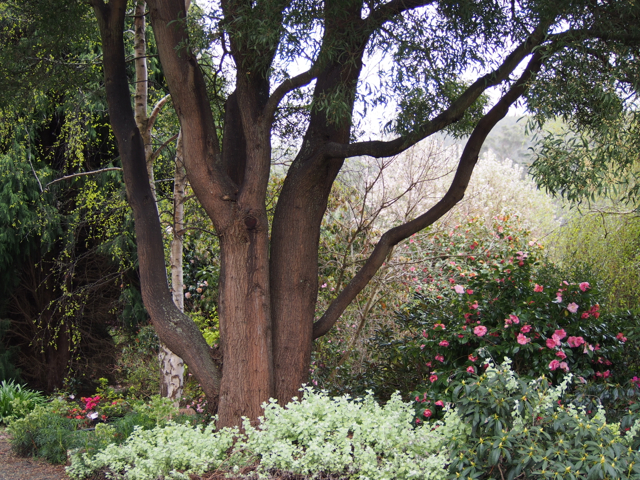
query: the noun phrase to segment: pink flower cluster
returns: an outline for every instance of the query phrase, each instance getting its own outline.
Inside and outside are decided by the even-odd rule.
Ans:
[[[570,371],[567,363],[563,361],[564,362],[559,362],[559,361],[555,359],[551,361],[549,365],[549,369],[553,371],[559,368],[566,372]]]
[[[585,344],[585,342],[584,338],[580,336],[581,337],[570,336],[567,340],[567,342],[571,348],[576,348],[580,346],[581,345]]]
[[[101,398],[99,394],[94,397],[82,397],[81,399],[85,404],[85,410],[93,410],[99,403]]]

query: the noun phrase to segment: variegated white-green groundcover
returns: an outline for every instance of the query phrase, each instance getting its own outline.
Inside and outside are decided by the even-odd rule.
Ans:
[[[594,416],[588,416],[584,410],[559,402],[571,382],[570,375],[559,385],[552,387],[540,379],[527,382],[520,380],[510,368],[510,360],[506,359],[500,367],[489,365],[484,374],[462,383],[455,390],[465,388],[457,407],[448,411],[443,421],[412,428],[413,409],[396,394],[382,407],[370,396],[355,400],[348,397],[330,398],[324,393],[305,389],[302,401],[295,400],[283,408],[274,401],[264,405],[265,412],[256,429],[245,421],[245,434],[230,429],[214,432],[211,426],[203,429],[174,424],[145,431],[137,430],[122,446],[112,444],[93,456],[78,452],[74,453],[68,472],[73,479],[81,479],[104,467],[112,477],[130,480],[155,480],[159,478],[188,479],[188,473],[202,473],[221,467],[231,469],[259,461],[258,474],[264,474],[272,468],[315,477],[322,473],[349,475],[352,479],[437,479],[478,476],[502,461],[503,467],[518,472],[520,463],[530,465],[536,475],[545,476],[545,471],[594,471],[593,478],[638,478],[640,459],[632,446],[640,430],[640,420],[636,421],[625,435],[620,436],[620,424],[607,424],[603,408]],[[490,413],[497,403],[509,406],[501,418]],[[96,435],[113,436],[113,427],[102,425],[97,428]],[[494,422],[503,421],[503,430],[494,431]],[[489,454],[483,440],[494,446]],[[556,440],[563,444],[564,449],[557,449]]]
[[[188,473],[202,473],[224,466],[231,467],[260,460],[259,472],[263,473],[272,468],[282,469],[295,473],[313,475],[323,472],[348,474],[357,479],[438,479],[446,477],[447,453],[442,447],[446,441],[443,434],[451,435],[464,429],[455,413],[448,415],[441,429],[432,426],[412,428],[413,411],[409,404],[403,403],[397,394],[382,407],[370,395],[362,399],[353,400],[348,397],[330,398],[325,394],[306,389],[302,401],[295,400],[283,408],[273,402],[265,405],[265,414],[256,429],[245,423],[245,435],[229,428],[215,433],[212,427],[202,428],[174,424],[145,431],[139,429],[122,445],[110,445],[92,457],[80,452],[72,453],[72,465],[66,469],[72,479],[81,479],[102,468],[107,468],[112,478],[123,478],[129,480],[153,480],[164,477],[188,480]],[[109,435],[109,426],[102,426],[97,434]],[[234,438],[238,438],[231,456],[227,455]]]

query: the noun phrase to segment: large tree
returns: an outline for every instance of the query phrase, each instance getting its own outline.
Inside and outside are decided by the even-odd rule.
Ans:
[[[212,101],[191,39],[183,0],[149,0],[149,12],[163,70],[182,129],[185,168],[191,187],[211,219],[220,241],[221,259],[219,302],[222,365],[220,369],[195,324],[174,305],[167,283],[160,224],[145,165],[144,143],[133,116],[124,40],[127,0],[91,0],[101,31],[104,71],[110,118],[122,160],[129,201],[134,210],[143,298],[161,340],[186,361],[210,398],[218,398],[219,426],[239,424],[241,415],[256,418],[261,412],[260,404],[272,396],[286,403],[307,378],[313,340],[329,332],[346,307],[374,276],[395,244],[436,221],[462,198],[486,136],[514,103],[527,101],[541,116],[590,112],[596,117],[608,107],[597,98],[600,93],[616,98],[628,91],[629,79],[637,67],[640,5],[628,0],[607,2],[554,0],[508,1],[386,0],[226,0],[213,4],[211,50],[221,55],[221,68],[230,84],[222,122],[212,114]],[[431,209],[383,233],[369,258],[328,307],[316,317],[319,231],[333,183],[347,156],[387,157],[400,153],[426,137],[442,131],[468,137],[449,190]],[[271,224],[265,206],[274,135],[299,132],[298,152],[288,169]],[[384,115],[395,114],[380,140],[364,140],[355,126],[375,105],[387,104]],[[366,63],[380,65],[376,82],[368,82]],[[574,80],[581,88],[568,88]]]

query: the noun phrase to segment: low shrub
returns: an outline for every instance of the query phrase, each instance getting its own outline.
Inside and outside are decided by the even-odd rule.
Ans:
[[[81,421],[63,416],[54,411],[60,406],[53,404],[38,405],[28,414],[23,418],[15,420],[9,423],[8,428],[11,446],[15,453],[22,456],[34,456],[43,458],[54,464],[64,464],[67,460],[67,450],[75,447],[79,444],[78,429]]]
[[[603,407],[591,414],[583,408],[566,402],[572,398],[566,394],[573,377],[568,374],[561,383],[553,388],[547,378],[543,377],[528,382],[521,379],[512,371],[510,359],[498,367],[490,365],[482,375],[453,382],[451,386],[456,413],[467,428],[463,434],[451,436],[448,445],[451,457],[448,478],[483,479],[503,478],[507,480],[536,478],[589,479],[637,479],[640,475],[640,454],[638,450],[640,427],[640,420],[637,414],[630,415],[632,423],[621,436],[621,424],[607,422]]]
[[[45,403],[45,398],[38,392],[26,388],[12,381],[3,380],[0,384],[0,422],[7,423],[16,418],[22,418],[34,409],[38,405]]]
[[[189,474],[201,474],[219,467],[226,461],[228,451],[232,446],[237,431],[225,429],[219,432],[213,432],[213,425],[204,428],[200,427],[195,428],[171,422],[166,425],[147,430],[136,428],[123,444],[119,445],[112,443],[96,453],[77,451],[71,454],[72,465],[66,469],[68,474],[72,479],[83,479],[97,471],[105,468],[118,478],[122,475],[129,480],[154,480],[158,478],[175,478],[189,480]],[[97,435],[108,438],[114,433],[114,427],[107,425],[96,429]]]
[[[441,431],[455,432],[461,427],[452,416],[445,419],[446,425],[440,430],[435,430],[430,426],[414,429],[411,424],[413,413],[409,405],[403,402],[397,393],[383,406],[379,405],[370,394],[361,399],[352,399],[348,396],[332,398],[307,388],[301,401],[296,399],[283,408],[273,400],[265,406],[265,414],[256,429],[245,420],[246,439],[243,448],[260,458],[259,472],[275,468],[315,478],[323,474],[339,474],[359,479],[440,479],[445,473],[447,458],[445,451],[440,449],[444,441]]]

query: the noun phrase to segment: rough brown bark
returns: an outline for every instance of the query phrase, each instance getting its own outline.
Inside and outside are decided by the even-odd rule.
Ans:
[[[93,0],[92,4],[98,18],[104,54],[103,60],[105,81],[110,121],[116,137],[123,168],[128,199],[134,214],[136,238],[139,259],[142,296],[159,336],[168,347],[187,361],[208,396],[215,398],[220,388],[220,373],[211,358],[209,348],[194,322],[179,311],[173,302],[167,283],[161,229],[155,200],[149,184],[145,158],[144,143],[136,124],[132,107],[127,76],[123,38],[126,0],[115,0],[106,4],[99,0]]]

